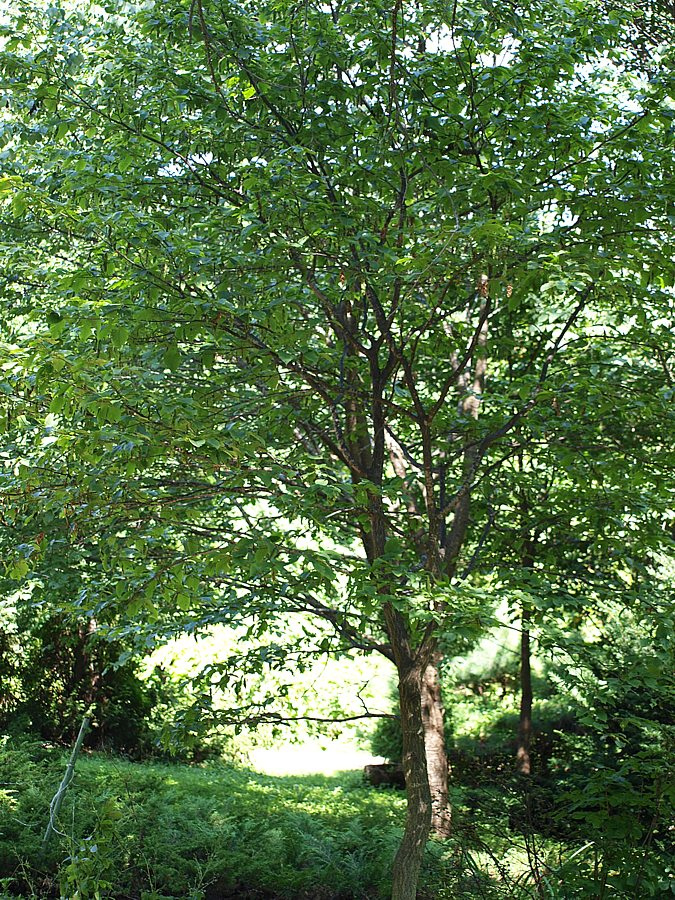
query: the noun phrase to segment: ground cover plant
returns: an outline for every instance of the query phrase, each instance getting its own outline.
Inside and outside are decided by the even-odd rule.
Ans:
[[[57,829],[45,853],[41,847],[50,801],[64,770],[64,752],[28,741],[4,745],[0,754],[0,880],[7,898],[128,898],[150,900],[217,900],[262,897],[292,900],[382,899],[391,893],[390,863],[400,837],[405,801],[403,791],[367,787],[359,770],[327,775],[265,777],[245,767],[215,761],[204,766],[129,760],[91,751],[78,761],[77,775],[59,815]],[[571,755],[560,732],[557,758],[547,776],[530,781],[513,772],[513,749],[499,744],[507,738],[497,730],[488,754],[452,753],[454,830],[451,840],[430,842],[422,870],[419,897],[431,900],[486,898],[596,898],[605,895],[623,898],[666,896],[672,889],[672,842],[668,838],[668,819],[665,815],[648,839],[628,840],[625,830],[602,827],[594,842],[588,840],[587,821],[571,818],[575,776],[558,770],[574,758],[589,771],[594,765],[592,753],[583,759],[577,742]],[[625,780],[620,805],[612,800],[601,816],[622,824],[641,815],[640,808],[631,808]],[[580,783],[592,808],[607,802],[606,785],[589,794],[592,779]]]
[[[60,830],[44,858],[40,850],[47,808],[64,766],[64,756],[35,745],[2,754],[2,833],[0,837],[0,874],[12,896],[49,897],[110,897],[181,898],[260,897],[386,897],[391,856],[400,832],[401,794],[368,791],[359,772],[330,777],[265,777],[248,770],[222,766],[194,767],[146,762],[142,764],[95,754],[79,760],[77,777],[60,816]]]

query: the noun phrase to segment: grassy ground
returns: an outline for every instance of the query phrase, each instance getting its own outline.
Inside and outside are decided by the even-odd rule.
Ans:
[[[59,818],[58,829],[45,854],[40,851],[51,799],[64,772],[67,754],[34,743],[0,747],[0,899],[129,900],[272,900],[373,900],[389,896],[391,863],[402,832],[405,802],[402,792],[365,787],[360,769],[332,774],[264,774],[220,762],[196,766],[150,762],[136,763],[102,754],[83,754]],[[449,842],[429,841],[419,900],[523,900],[544,897],[548,900],[598,900],[596,843],[555,839],[517,821],[524,804],[512,777],[499,781],[457,767],[452,799],[454,832]],[[641,876],[639,896],[626,880],[636,866],[649,863],[647,846],[637,854],[619,856],[607,884],[617,883],[610,896],[630,900],[665,896],[670,885],[662,865],[653,877]],[[535,794],[533,812],[541,817]]]
[[[118,900],[207,900],[281,898],[291,900],[372,900],[389,896],[391,863],[402,833],[406,799],[401,791],[365,787],[360,769],[326,775],[264,774],[218,762],[199,766],[150,762],[136,763],[102,754],[86,754],[78,760],[76,776],[61,810],[57,833],[44,855],[40,848],[51,799],[65,769],[67,754],[32,744],[0,750],[0,898],[88,900],[111,898]],[[504,865],[504,835],[509,831],[500,798],[494,797],[497,814],[474,821],[470,798],[457,789],[453,798],[457,836],[451,842],[430,842],[421,882],[420,900],[440,900],[532,896],[527,892],[513,892],[511,873],[526,873],[523,848]],[[310,767],[332,764],[335,756],[312,747],[313,753],[303,764]],[[275,768],[299,764],[281,754]],[[493,849],[485,854],[486,837]]]
[[[323,776],[268,776],[215,764],[204,767],[129,762],[96,754],[80,758],[74,781],[60,814],[59,832],[42,858],[39,845],[47,819],[48,805],[64,768],[65,756],[35,748],[4,752],[0,760],[0,882],[7,894],[29,897],[101,897],[208,900],[230,897],[290,897],[334,898],[387,896],[389,864],[399,838],[404,802],[402,794],[364,788],[359,771]]]

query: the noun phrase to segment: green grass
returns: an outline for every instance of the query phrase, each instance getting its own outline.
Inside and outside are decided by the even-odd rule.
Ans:
[[[46,854],[40,852],[50,801],[64,772],[67,754],[28,742],[13,749],[0,745],[0,900],[21,897],[25,900],[209,900],[277,898],[291,900],[375,900],[389,896],[391,863],[402,832],[405,802],[403,793],[364,787],[360,771],[323,775],[266,776],[217,762],[199,766],[151,762],[135,763],[102,754],[85,755],[78,760],[77,773],[62,808],[58,828]],[[510,827],[509,814],[522,808],[516,780],[485,774],[452,789],[454,833],[451,841],[429,841],[419,900],[523,900],[537,896],[532,867],[533,853],[546,884],[546,900],[591,900],[598,897],[595,855],[602,847],[594,838],[579,840],[528,830],[517,832]],[[672,882],[662,853],[618,842],[606,844],[606,873],[615,898],[635,898],[632,874],[637,872],[641,898],[666,896]]]
[[[61,896],[70,900],[114,898],[129,900],[287,898],[291,900],[345,900],[389,897],[391,864],[402,833],[406,799],[401,792],[364,786],[360,770],[326,775],[267,776],[219,763],[196,766],[150,762],[134,763],[102,754],[83,755],[60,815],[59,829],[45,857],[40,856],[40,842],[47,820],[49,803],[64,771],[67,754],[32,744],[0,753],[0,900],[12,896],[44,900]],[[483,821],[474,823],[461,789],[453,792],[457,838],[449,842],[430,842],[421,881],[420,900],[464,900],[528,896],[512,893],[484,849]],[[488,838],[503,856],[503,842],[492,832]],[[497,832],[506,830],[506,820],[495,820]]]
[[[400,794],[364,788],[359,772],[322,776],[269,777],[215,763],[205,767],[129,762],[96,754],[79,759],[77,773],[60,813],[59,832],[44,859],[40,855],[40,841],[47,819],[49,802],[65,766],[65,755],[36,750],[4,752],[0,760],[0,877],[10,894],[29,897],[59,896],[59,884],[64,897],[125,897],[149,900],[178,897],[199,900],[262,892],[251,896],[334,898],[387,896],[389,867],[401,832],[405,799]]]

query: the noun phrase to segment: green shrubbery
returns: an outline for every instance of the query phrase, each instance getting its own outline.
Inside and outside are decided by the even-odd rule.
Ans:
[[[90,620],[61,612],[47,613],[39,604],[25,603],[0,620],[0,677],[6,689],[0,702],[0,732],[22,741],[39,739],[56,745],[71,745],[78,731],[85,711],[89,710],[91,724],[85,746],[125,754],[134,758],[168,757],[169,752],[183,760],[204,759],[224,755],[236,755],[236,748],[228,746],[228,738],[211,731],[193,735],[191,741],[169,740],[171,731],[183,712],[191,706],[192,698],[180,672],[160,666],[144,667],[143,660],[131,655],[120,641],[108,640],[96,631]]]
[[[9,689],[0,708],[0,732],[30,736],[54,743],[70,744],[77,733],[85,710],[91,709],[91,727],[87,740],[90,746],[140,755],[149,751],[153,743],[151,715],[159,697],[161,686],[156,679],[141,679],[137,661],[129,660],[123,665],[116,664],[124,648],[119,642],[102,639],[93,620],[58,608],[59,596],[35,589],[36,597],[3,603],[0,613],[0,674]],[[55,610],[44,602],[46,597],[54,604]]]
[[[580,666],[542,666],[536,675],[531,777],[517,773],[518,684],[517,655],[505,653],[489,642],[465,659],[456,661],[445,673],[446,735],[455,793],[457,842],[465,854],[464,874],[474,866],[476,881],[469,896],[483,897],[487,886],[508,897],[526,896],[511,881],[511,874],[521,865],[530,870],[533,882],[539,881],[545,898],[649,898],[675,893],[674,838],[672,827],[675,797],[669,772],[673,769],[673,708],[671,684],[663,673],[673,669],[666,652],[643,630],[625,628],[626,612],[620,623],[606,622],[603,642],[585,643],[576,648]],[[401,740],[397,720],[385,719],[379,723],[371,745],[373,751],[395,761],[401,758]],[[514,863],[524,851],[527,859]]]
[[[150,763],[138,764],[97,755],[79,759],[77,775],[60,814],[59,830],[44,859],[39,852],[50,800],[64,768],[64,757],[31,744],[11,750],[5,747],[0,756],[0,822],[0,875],[10,893],[33,898],[59,897],[101,897],[194,898],[245,896],[247,890],[269,891],[280,897],[385,897],[390,863],[399,835],[398,826],[403,799],[388,793],[370,791],[362,785],[358,772],[339,777],[270,778],[217,765],[205,768]]]

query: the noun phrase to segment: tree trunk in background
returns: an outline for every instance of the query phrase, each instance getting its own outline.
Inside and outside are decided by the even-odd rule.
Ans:
[[[521,621],[520,674],[521,691],[519,717],[517,760],[519,773],[526,775],[531,774],[531,766],[530,751],[532,735],[532,711],[533,695],[531,671],[530,623],[531,611],[523,605]]]
[[[393,869],[392,900],[415,900],[417,884],[432,820],[432,807],[427,768],[424,732],[422,717],[422,694],[423,672],[420,666],[411,662],[410,664],[398,665],[401,724],[403,740],[403,763],[406,781],[407,811],[404,835],[394,860]]]
[[[97,671],[90,652],[92,638],[96,631],[97,623],[96,619],[88,619],[86,623],[78,626],[77,631],[77,641],[74,652],[73,680],[73,692],[83,689],[82,697],[87,707],[94,702],[101,677],[101,673]]]
[[[422,714],[425,742],[426,760],[432,807],[431,831],[440,837],[449,837],[451,830],[451,812],[448,795],[448,782],[449,768],[445,744],[444,723],[444,713],[438,667],[441,658],[441,654],[435,654],[434,658],[424,671],[422,682]]]

